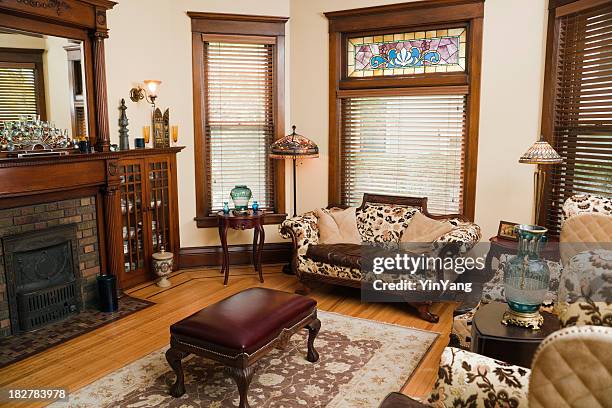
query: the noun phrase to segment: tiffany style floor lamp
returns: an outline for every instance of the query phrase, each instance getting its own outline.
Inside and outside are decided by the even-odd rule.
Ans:
[[[550,144],[544,140],[542,135],[539,140],[533,144],[523,156],[519,160],[520,163],[531,164],[535,164],[536,168],[534,172],[534,189],[535,205],[534,224],[537,225],[541,207],[546,176],[546,172],[543,167],[546,165],[558,164],[563,161],[562,157],[558,154]]]
[[[293,163],[293,217],[297,216],[296,171],[296,163],[297,159],[316,158],[319,156],[319,150],[317,145],[309,139],[296,133],[296,127],[294,124],[292,133],[274,142],[270,148],[270,157],[274,159],[292,159]]]

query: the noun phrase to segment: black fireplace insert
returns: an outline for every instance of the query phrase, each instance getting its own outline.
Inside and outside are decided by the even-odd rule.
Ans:
[[[12,334],[34,330],[52,322],[57,321],[79,312],[83,308],[78,257],[77,227],[74,223],[10,236],[2,238]]]

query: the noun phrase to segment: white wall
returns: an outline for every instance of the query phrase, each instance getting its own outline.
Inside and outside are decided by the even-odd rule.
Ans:
[[[178,157],[181,246],[219,245],[216,229],[198,229],[195,225],[195,194],[193,140],[193,113],[190,21],[185,11],[199,11],[284,16],[292,17],[287,25],[287,88],[286,131],[295,123],[299,132],[313,139],[321,148],[321,158],[301,162],[298,169],[298,212],[327,204],[328,146],[328,45],[327,22],[322,12],[394,3],[398,0],[236,0],[123,0],[109,14],[110,39],[107,44],[107,68],[110,122],[113,143],[118,143],[118,105],[121,97],[127,100],[131,140],[141,133],[141,127],[149,122],[150,107],[145,103],[133,104],[128,97],[130,88],[145,79],[163,80],[158,103],[163,108],[170,107],[172,123],[180,126],[179,144],[187,147]],[[538,136],[541,105],[545,46],[546,0],[486,0],[485,6],[481,112],[476,210],[476,221],[483,227],[485,238],[495,234],[499,220],[526,222],[531,220],[532,194],[531,166],[518,164],[518,158]],[[249,243],[251,238],[250,232],[234,232],[229,237],[231,243]],[[267,242],[280,241],[276,226],[267,226]],[[287,187],[287,209],[291,209],[291,188]],[[287,183],[290,183],[290,167],[287,167]]]
[[[108,13],[108,23],[110,31],[106,52],[109,110],[112,143],[118,143],[118,108],[120,99],[125,97],[128,108],[127,113],[129,119],[130,143],[133,148],[133,137],[142,135],[142,127],[150,123],[150,105],[143,101],[137,104],[128,99],[131,88],[146,79],[157,79],[162,81],[157,105],[163,109],[170,108],[170,121],[179,126],[179,144],[187,147],[178,155],[178,181],[181,241],[181,247],[219,245],[217,228],[197,229],[195,222],[195,191],[194,168],[192,62],[191,24],[186,11],[212,12],[280,16],[289,17],[289,0],[123,0]],[[229,231],[228,238],[230,244],[252,242],[252,231]],[[276,226],[266,226],[266,242],[280,241]],[[286,66],[286,94],[289,95],[289,57]],[[290,122],[290,108],[287,103],[286,121],[288,131]],[[286,52],[289,56],[289,22],[287,26]]]

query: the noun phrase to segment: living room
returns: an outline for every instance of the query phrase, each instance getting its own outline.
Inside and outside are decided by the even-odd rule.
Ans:
[[[611,0],[233,0],[3,0],[0,9],[0,406],[115,407],[123,406],[280,407],[416,407],[421,406],[612,407],[612,279],[612,87],[609,80],[612,4]]]

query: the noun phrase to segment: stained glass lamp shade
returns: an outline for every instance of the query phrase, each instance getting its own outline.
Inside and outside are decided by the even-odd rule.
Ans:
[[[538,218],[540,212],[542,197],[546,176],[546,172],[542,169],[540,165],[547,165],[558,164],[563,161],[562,157],[558,154],[550,144],[544,140],[542,135],[538,141],[537,141],[523,154],[519,160],[520,163],[531,164],[536,164],[537,166],[534,172],[534,193],[535,203],[534,224],[537,224]]]
[[[293,132],[290,134],[276,141],[271,145],[270,152],[270,157],[276,159],[287,159],[310,158],[317,158],[319,155],[319,150],[317,145],[309,139],[295,132],[297,126],[292,126]]]
[[[274,159],[293,159],[293,216],[297,216],[296,203],[296,159],[315,158],[319,158],[319,150],[317,145],[311,140],[302,135],[296,134],[296,127],[294,124],[292,133],[274,142],[270,147],[270,152],[269,156]]]

